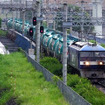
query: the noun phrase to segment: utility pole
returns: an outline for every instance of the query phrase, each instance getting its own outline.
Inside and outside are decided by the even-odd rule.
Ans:
[[[40,60],[40,21],[37,21],[37,29],[36,27],[37,31],[37,43],[36,41],[37,45],[36,47],[37,49],[37,61],[39,64]],[[37,18],[41,17],[40,16],[40,2],[38,1],[36,1],[37,7]]]
[[[82,0],[81,3],[82,12],[81,16],[82,14],[81,20],[82,24],[81,25],[81,41],[83,36],[84,31],[83,33],[84,29],[84,25],[83,27],[84,23],[84,1]]]
[[[12,8],[10,9],[12,9],[12,13],[13,25],[12,27],[14,31],[14,12]],[[12,2],[14,1],[11,0],[11,8],[12,6]]]
[[[8,13],[6,13],[6,27],[7,25],[7,20],[8,18],[7,17]],[[8,31],[7,27],[6,28]]]
[[[46,0],[46,8],[48,8],[49,2],[49,0]],[[48,17],[49,19],[49,15],[46,20],[47,20],[47,27],[49,27],[49,21]]]
[[[31,27],[33,23],[32,22],[33,16],[34,18],[34,11],[31,11],[32,15],[32,19],[30,19],[31,21]]]
[[[67,84],[67,31],[65,27],[63,27],[63,71],[62,69],[63,73],[63,81],[65,84],[66,86]],[[67,10],[68,12],[67,8],[68,10],[67,5],[66,3],[62,4],[64,5],[64,18],[65,18],[64,20],[66,23],[67,19]]]
[[[22,34],[24,37],[24,31],[25,19],[25,8],[23,8],[22,13],[22,19],[23,23],[22,26]],[[26,2],[24,0],[23,3],[24,7],[26,4]]]
[[[22,21],[22,11],[20,11],[20,18]],[[20,0],[20,4],[23,4],[23,1]]]
[[[73,9],[71,7],[70,13],[71,12],[70,17],[70,21],[72,24],[72,17]],[[70,34],[72,37],[72,25],[70,28]]]
[[[55,30],[55,18],[53,21],[53,30]]]
[[[21,11],[17,10],[18,14],[18,19],[20,19],[20,12]],[[18,5],[21,4],[20,1],[18,1]]]
[[[53,17],[54,18],[53,21],[53,30],[55,30],[55,11]],[[54,1],[54,10],[56,5],[56,4],[55,0]]]
[[[93,16],[91,16],[97,20],[102,18],[102,6],[103,0],[92,0],[93,6]],[[100,24],[95,24],[95,30],[96,36],[99,35],[102,35],[102,24],[98,25]],[[102,37],[103,36],[101,36],[101,37]]]
[[[24,37],[24,30],[25,18],[25,10],[22,11],[23,15],[23,19],[22,30],[22,34]]]

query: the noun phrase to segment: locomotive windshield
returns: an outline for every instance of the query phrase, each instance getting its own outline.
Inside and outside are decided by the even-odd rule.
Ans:
[[[105,52],[80,52],[80,57],[105,57]]]

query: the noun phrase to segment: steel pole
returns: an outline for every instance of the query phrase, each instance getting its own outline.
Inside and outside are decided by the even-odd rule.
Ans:
[[[37,61],[39,64],[40,60],[40,23],[41,22],[37,21],[37,47],[36,45],[37,49]],[[40,17],[40,2],[39,1],[35,2],[37,3],[37,17]]]
[[[63,81],[65,84],[66,86],[67,84],[67,32],[66,28],[63,28],[63,71],[62,69],[63,73]],[[67,5],[68,4],[64,3],[64,17],[65,17],[64,21],[67,21]]]

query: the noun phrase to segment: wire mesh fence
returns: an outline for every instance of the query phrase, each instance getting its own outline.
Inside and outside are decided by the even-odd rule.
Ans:
[[[38,63],[29,56],[27,55],[29,54],[25,53],[27,57],[29,62],[31,62],[34,67],[38,70],[42,72],[46,80],[51,82],[55,84],[56,81],[56,83],[57,85],[64,96],[67,101],[72,105],[92,105],[88,102],[82,97],[74,91],[73,92],[72,88],[69,87],[64,84],[62,80],[61,82],[61,80],[57,78],[57,82],[56,80],[55,82],[53,77],[55,77],[53,76],[55,75],[50,72],[45,68]]]

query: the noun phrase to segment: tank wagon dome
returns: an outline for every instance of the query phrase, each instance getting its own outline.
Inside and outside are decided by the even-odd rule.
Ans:
[[[44,34],[46,32],[49,32],[49,29],[45,28],[44,30]]]
[[[45,33],[48,35],[54,35],[56,33],[53,31],[49,31]]]
[[[51,38],[56,39],[60,37],[62,36],[60,34],[56,34]]]
[[[101,47],[103,46],[98,45],[98,44],[93,46],[88,44],[86,45],[85,45],[79,50],[82,51],[105,51],[105,48]]]

